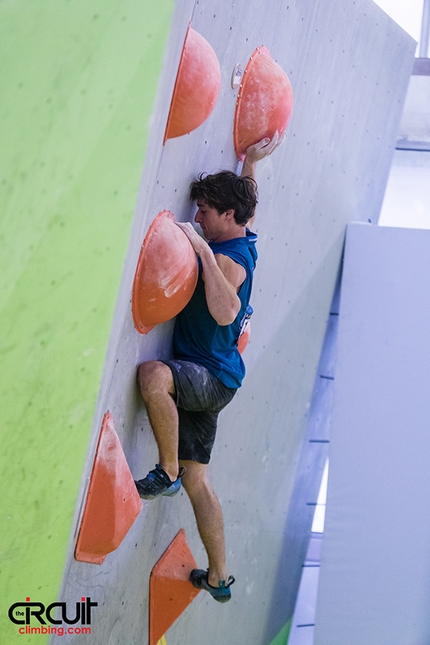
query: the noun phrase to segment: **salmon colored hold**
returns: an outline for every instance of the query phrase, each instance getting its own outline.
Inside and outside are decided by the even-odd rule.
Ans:
[[[237,347],[240,354],[244,354],[243,353],[248,344],[250,336],[251,330],[251,326],[249,321],[248,325],[240,336],[238,342]]]
[[[262,46],[255,50],[248,63],[245,70],[237,99],[234,121],[234,144],[237,158],[243,160],[247,147],[266,138],[272,139],[276,131],[281,137],[288,126],[293,107],[293,94],[291,85],[287,75],[281,67],[272,58],[269,50]]]
[[[189,25],[184,43],[173,93],[165,134],[164,141],[189,133],[203,123],[211,113],[217,101],[221,85],[221,72],[218,59],[210,44],[197,32]]]
[[[75,560],[95,564],[101,564],[105,559],[107,554],[115,550],[120,544],[134,522],[142,507],[142,503],[137,491],[120,442],[115,430],[111,413],[107,412],[104,416],[84,510],[75,552]]]
[[[186,542],[185,530],[181,529],[152,570],[150,578],[149,609],[149,645],[156,645],[159,640],[198,594],[201,590],[194,588],[189,579],[190,571],[198,567]]]
[[[135,274],[132,293],[132,312],[134,324],[138,332],[143,334],[147,333],[156,325],[171,319],[181,311],[189,301],[196,287],[198,276],[198,265],[196,255],[186,235],[175,223],[174,215],[169,211],[161,211],[154,220],[145,237],[140,253]]]

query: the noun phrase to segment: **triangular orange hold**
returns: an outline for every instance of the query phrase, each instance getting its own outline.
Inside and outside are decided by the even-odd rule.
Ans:
[[[195,589],[189,580],[190,571],[198,567],[187,544],[184,529],[181,529],[152,570],[150,578],[149,615],[149,645],[156,645],[159,640],[198,594],[201,590]]]
[[[134,522],[142,507],[142,503],[137,491],[120,442],[115,430],[111,413],[107,412],[104,416],[89,487],[75,552],[76,560],[100,565],[105,559],[106,555],[117,548]]]

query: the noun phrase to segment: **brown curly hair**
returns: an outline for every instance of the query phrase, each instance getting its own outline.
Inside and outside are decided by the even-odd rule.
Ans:
[[[214,208],[221,214],[230,209],[234,209],[234,218],[237,224],[243,226],[253,217],[258,200],[257,184],[254,179],[249,176],[241,177],[230,171],[223,171],[213,174],[200,174],[197,179],[192,182],[190,186],[190,200],[204,199],[210,208]]]

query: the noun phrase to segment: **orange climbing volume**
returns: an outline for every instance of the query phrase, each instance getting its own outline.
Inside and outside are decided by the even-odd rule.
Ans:
[[[80,561],[96,564],[101,564],[105,559],[107,555],[118,547],[134,522],[142,507],[142,503],[138,494],[119,439],[115,431],[111,413],[107,412],[104,416],[80,529],[75,551],[75,558]]]
[[[217,101],[221,85],[221,72],[218,58],[209,43],[197,32],[189,26],[186,35],[175,84],[165,133],[164,142],[168,139],[174,138],[188,133],[200,126],[208,117],[212,111]]]
[[[150,580],[149,613],[149,645],[156,645],[159,640],[198,594],[201,590],[195,589],[189,580],[191,569],[198,568],[186,541],[185,531],[181,529],[154,567],[151,573]]]
[[[293,94],[291,85],[287,75],[277,62],[272,59],[270,52],[266,47],[262,46],[255,50],[248,63],[245,70],[237,99],[234,121],[234,144],[237,157],[243,161],[247,147],[267,137],[272,139],[276,131],[281,136],[285,131],[290,119],[293,107]]]
[[[134,324],[137,331],[143,334],[148,333],[155,325],[166,321],[172,318],[182,310],[191,298],[197,283],[198,273],[198,265],[196,255],[186,235],[175,223],[173,214],[168,210],[160,212],[151,225],[143,242],[135,274],[132,293],[132,312]]]

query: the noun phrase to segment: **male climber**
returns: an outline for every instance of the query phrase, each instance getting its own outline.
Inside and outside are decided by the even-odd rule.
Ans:
[[[241,175],[228,171],[200,177],[190,185],[190,198],[196,201],[198,210],[194,220],[200,225],[207,242],[195,231],[191,223],[176,223],[188,237],[199,260],[199,277],[195,291],[189,303],[176,318],[173,339],[173,360],[145,362],[138,367],[138,382],[159,451],[159,464],[143,479],[135,483],[141,498],[150,499],[160,496],[174,496],[179,490],[182,482],[193,507],[200,536],[208,555],[209,571],[194,569],[189,577],[194,587],[207,590],[218,602],[227,602],[231,596],[230,586],[235,578],[227,576],[223,518],[221,506],[208,478],[208,465],[216,431],[218,413],[229,403],[240,386],[245,372],[243,361],[237,349],[237,343],[250,299],[253,273],[257,257],[255,246],[257,236],[245,227],[253,217],[257,201],[257,185],[254,178],[256,162],[270,154],[280,143],[277,132],[272,139],[265,139],[247,149]]]

